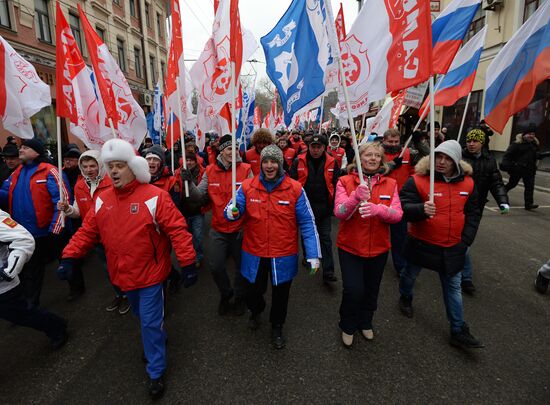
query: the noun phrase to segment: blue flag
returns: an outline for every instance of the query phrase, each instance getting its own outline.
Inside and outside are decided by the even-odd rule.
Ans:
[[[255,93],[254,89],[250,89],[242,92],[242,107],[239,114],[238,126],[236,132],[236,139],[240,141],[240,150],[246,151],[250,139],[254,130],[254,120],[255,98]]]
[[[155,85],[154,94],[153,110],[154,118],[154,128],[157,132],[161,132],[163,127],[164,121],[164,115],[162,99],[163,95],[160,81]]]
[[[146,117],[148,133],[149,136],[152,140],[153,144],[157,144],[157,145],[161,143],[160,135],[159,131],[155,130],[154,125],[154,112],[149,112]]]
[[[283,107],[286,126],[289,126],[295,113],[325,91],[324,77],[325,71],[330,55],[327,31],[327,15],[325,7],[325,0],[308,1],[302,0],[293,0],[290,6],[275,27],[266,35],[260,41],[264,50],[267,66],[267,74],[275,85],[279,93]]]

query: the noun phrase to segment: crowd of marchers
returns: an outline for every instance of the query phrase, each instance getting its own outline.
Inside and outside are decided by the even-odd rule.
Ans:
[[[510,212],[507,192],[523,180],[526,211],[538,208],[533,199],[537,160],[549,155],[538,151],[538,140],[531,126],[510,145],[499,167],[510,175],[505,186],[496,160],[488,146],[492,132],[484,123],[465,134],[464,148],[455,140],[445,140],[445,132],[435,123],[435,162],[430,162],[428,132],[416,131],[408,148],[398,129],[389,129],[380,136],[371,133],[358,147],[356,156],[350,131],[279,130],[274,137],[268,129],[256,129],[248,144],[234,150],[231,136],[206,133],[207,146],[200,151],[191,132],[168,149],[146,138],[138,152],[126,140],[108,140],[99,151],[82,151],[73,143],[63,148],[61,174],[52,162],[52,155],[39,139],[17,140],[11,136],[3,149],[0,170],[0,260],[0,318],[42,331],[49,337],[53,349],[60,349],[68,340],[67,320],[41,307],[40,298],[46,265],[58,259],[57,277],[68,284],[67,301],[76,301],[87,289],[82,264],[89,252],[94,251],[112,288],[114,297],[105,310],[123,315],[130,311],[139,319],[150,397],[157,398],[164,394],[166,364],[165,297],[198,282],[198,269],[208,269],[219,292],[218,316],[248,316],[248,327],[254,331],[262,326],[266,290],[271,286],[269,317],[272,347],[282,350],[286,344],[284,330],[292,281],[302,266],[313,276],[321,268],[323,282],[333,286],[341,276],[342,290],[339,319],[343,347],[352,348],[356,334],[368,341],[375,339],[375,317],[381,280],[390,253],[399,285],[398,307],[404,316],[413,318],[414,282],[422,269],[432,270],[439,276],[452,345],[469,349],[484,347],[480,339],[472,334],[463,313],[462,293],[475,294],[470,253],[489,193],[493,196],[502,214]],[[545,294],[550,280],[550,261],[537,272],[536,289]],[[335,217],[338,223],[336,242],[337,258],[333,257],[332,225]],[[434,168],[434,193],[430,194],[430,167]],[[236,272],[228,271],[228,258],[235,263]],[[334,272],[337,259],[341,273]],[[172,264],[172,251],[179,265]]]

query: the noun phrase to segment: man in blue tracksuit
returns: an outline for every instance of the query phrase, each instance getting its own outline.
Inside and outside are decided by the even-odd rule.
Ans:
[[[19,156],[22,163],[3,184],[0,190],[0,205],[5,208],[15,221],[19,223],[31,233],[35,240],[36,247],[32,256],[21,272],[20,276],[23,292],[29,307],[38,307],[43,282],[45,266],[50,261],[56,258],[61,246],[60,235],[64,228],[64,220],[57,208],[57,203],[60,199],[66,201],[70,199],[66,180],[62,182],[60,174],[56,167],[46,162],[46,150],[42,142],[37,139],[24,140],[19,151]],[[59,188],[62,184],[62,196]]]

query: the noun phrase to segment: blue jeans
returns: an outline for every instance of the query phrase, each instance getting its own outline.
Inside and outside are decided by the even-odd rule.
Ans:
[[[144,351],[147,361],[146,370],[151,379],[156,379],[162,376],[166,368],[166,333],[164,327],[164,305],[163,284],[160,283],[149,287],[133,290],[126,293],[129,302],[133,312],[139,319],[141,324],[141,334]]]
[[[448,276],[442,272],[438,272],[440,278],[447,318],[451,326],[451,331],[456,332],[460,331],[464,324],[463,308],[461,288],[461,274],[460,272],[452,276]],[[416,265],[408,263],[404,270],[400,274],[400,283],[399,287],[401,295],[411,299],[413,298],[413,289],[416,279],[422,268]]]
[[[400,274],[402,270],[406,267],[407,263],[406,259],[403,255],[404,248],[407,237],[407,221],[403,219],[396,224],[390,224],[391,238],[391,252],[393,265],[396,272]]]
[[[193,246],[196,254],[196,258],[195,260],[197,263],[203,261],[203,247],[202,249],[203,237],[204,216],[202,213],[197,215],[186,217],[186,219],[189,231],[191,233]]]
[[[465,255],[465,262],[464,267],[462,271],[462,278],[461,276],[462,281],[472,281],[473,277],[472,278],[473,267],[471,257],[469,253],[470,249],[470,247],[468,247],[468,248]]]

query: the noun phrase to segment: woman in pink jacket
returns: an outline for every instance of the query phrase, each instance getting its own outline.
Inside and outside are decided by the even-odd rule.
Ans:
[[[370,340],[374,338],[372,323],[374,312],[377,308],[378,294],[383,272],[391,246],[390,241],[389,224],[400,222],[403,215],[399,198],[396,181],[384,175],[388,172],[383,147],[379,142],[363,144],[359,149],[362,172],[366,183],[361,185],[356,166],[350,164],[347,175],[340,177],[336,187],[334,213],[340,221],[337,239],[340,267],[342,272],[343,292],[340,310],[340,327],[342,331],[342,341],[345,347],[351,347],[355,331],[360,330],[365,339]]]

